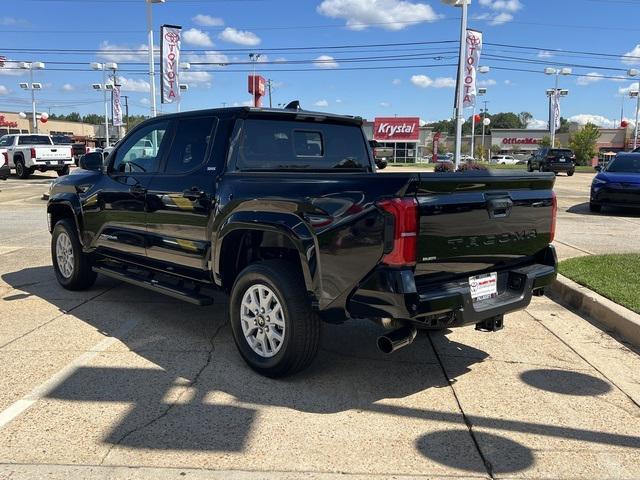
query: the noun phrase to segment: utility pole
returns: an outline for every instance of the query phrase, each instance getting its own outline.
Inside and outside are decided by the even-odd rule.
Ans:
[[[125,102],[125,110],[126,122],[127,134],[129,130],[129,120],[128,101],[128,96],[126,95],[121,96],[124,98]]]
[[[484,161],[485,147],[485,130],[486,126],[485,124],[486,114],[488,110],[487,107],[488,101],[484,99],[483,104],[484,102],[484,108],[482,112],[483,113],[482,128],[482,153],[481,157]]]
[[[272,80],[268,78],[267,83],[269,99],[269,107],[272,108]]]

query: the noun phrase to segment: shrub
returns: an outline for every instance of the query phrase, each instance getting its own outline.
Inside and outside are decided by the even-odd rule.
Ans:
[[[488,170],[488,166],[475,162],[469,162],[467,163],[463,163],[459,166],[458,171],[470,171],[474,170],[479,171],[484,171]]]
[[[438,163],[437,163],[434,169],[434,172],[452,172],[454,171],[454,167],[452,163],[446,162],[440,162]]]

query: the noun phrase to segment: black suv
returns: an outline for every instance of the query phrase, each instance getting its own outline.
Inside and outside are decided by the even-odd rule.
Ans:
[[[339,324],[350,318],[370,319],[395,330],[381,335],[377,346],[387,354],[412,342],[418,329],[440,329],[473,324],[486,331],[500,329],[503,314],[523,308],[556,278],[556,258],[552,245],[556,208],[553,175],[512,172],[424,173],[409,172],[377,174],[360,118],[294,110],[231,108],[160,116],[134,127],[103,162],[102,152],[89,153],[80,160],[81,169],[52,183],[48,208],[53,266],[59,284],[70,290],[90,289],[98,273],[199,305],[211,305],[213,288],[230,293],[230,324],[238,350],[251,368],[272,377],[294,373],[308,365],[318,351],[321,320]]]
[[[527,168],[529,172],[537,171],[544,172],[552,172],[557,173],[562,172],[566,172],[568,176],[572,176],[575,172],[575,156],[572,150],[568,149],[558,148],[544,147],[539,149],[536,153],[531,156],[527,163]]]

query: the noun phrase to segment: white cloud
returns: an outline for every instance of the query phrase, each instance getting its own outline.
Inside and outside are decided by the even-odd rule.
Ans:
[[[0,85],[0,95],[7,95],[11,93],[9,89],[5,86],[4,85]]]
[[[640,65],[640,44],[637,44],[632,50],[624,54],[625,55],[622,59],[622,62],[628,65]],[[625,58],[627,57],[637,57],[635,58]]]
[[[421,88],[426,88],[430,87],[437,88],[451,88],[455,87],[456,83],[455,79],[448,77],[439,77],[435,79],[435,80],[425,75],[413,75],[410,80],[415,85]]]
[[[187,44],[204,47],[212,47],[213,43],[211,39],[207,33],[195,28],[192,28],[183,32],[182,37],[183,41]]]
[[[494,10],[500,11],[515,12],[523,8],[523,6],[519,0],[480,0],[479,2],[481,6],[493,9]]]
[[[392,105],[388,102],[383,101],[382,103],[381,101],[379,105],[384,108],[387,108],[391,106]]]
[[[479,80],[477,83],[479,87],[487,87],[496,85],[496,81],[493,79],[489,79],[485,80]]]
[[[618,92],[619,94],[624,95],[628,95],[630,91],[638,91],[639,89],[640,82],[634,82],[625,87],[619,87]]]
[[[423,22],[433,22],[442,17],[434,12],[431,6],[423,3],[416,3],[404,0],[324,0],[317,8],[319,14],[332,18],[345,19],[347,27],[353,30],[363,30],[370,26],[376,26],[387,30],[396,31]]]
[[[313,63],[318,68],[322,68],[329,69],[338,68],[339,64],[335,61],[334,57],[326,55],[321,55],[315,59]]]
[[[528,123],[526,128],[529,129],[546,129],[547,127],[547,121],[542,120],[538,119],[530,119]]]
[[[111,62],[133,62],[146,60],[148,53],[148,49],[146,45],[142,44],[135,48],[128,47],[128,46],[112,44],[107,41],[103,41],[100,45],[99,50],[98,57],[103,60]]]
[[[504,79],[504,84],[508,86],[512,86],[514,85],[512,81],[510,79],[506,79],[505,81]]]
[[[551,58],[554,56],[552,52],[545,50],[540,50],[537,55],[538,58]]]
[[[8,60],[4,62],[4,67],[0,67],[0,75],[9,76],[20,76],[26,74],[29,70],[20,69],[20,62]]]
[[[238,102],[234,102],[233,105],[234,107],[245,106],[252,107],[253,105],[253,100],[245,100],[247,101]]]
[[[222,18],[214,17],[209,15],[203,14],[198,14],[191,19],[196,25],[210,27],[223,26],[224,22]]]
[[[238,30],[231,27],[227,27],[219,34],[219,38],[225,41],[232,43],[248,46],[256,46],[260,44],[261,40],[258,36],[251,32],[247,31]]]
[[[150,83],[144,80],[140,79],[136,79],[124,77],[118,77],[118,82],[122,85],[121,89],[122,91],[135,92],[146,93],[150,91]]]
[[[316,101],[313,105],[316,107],[328,107],[328,101],[324,99]]]
[[[196,70],[201,69],[208,69],[214,66],[223,66],[229,62],[229,58],[224,54],[217,51],[206,51],[200,54],[184,54],[184,60],[192,64],[192,69]],[[207,65],[195,65],[198,63],[202,63]]]
[[[210,88],[213,80],[213,76],[209,72],[203,71],[185,71],[180,73],[180,82],[185,83],[191,86],[204,86]]]
[[[392,84],[396,86],[401,84],[402,83],[401,79],[397,78],[392,80]]]
[[[66,83],[62,86],[62,90],[65,92],[71,92],[75,90],[75,87],[72,85],[68,83]]]
[[[583,76],[578,77],[576,81],[577,84],[583,86],[589,85],[603,80],[603,75],[597,72],[590,72]]]
[[[0,17],[0,26],[24,26],[29,24],[29,22],[25,20],[21,19],[17,19],[13,17]]]
[[[335,103],[339,104],[343,103],[343,100],[341,99],[337,99],[336,98]]]
[[[512,14],[504,12],[503,12],[492,18],[492,19],[489,23],[489,24],[494,26],[499,25],[510,22],[514,18]]]
[[[139,102],[144,105],[150,105],[150,100],[148,98],[144,97],[139,101]]]
[[[617,120],[612,120],[600,115],[588,114],[579,114],[568,118],[568,121],[576,123],[580,125],[584,125],[588,123],[592,123],[600,127],[607,128],[615,128],[619,125]]]

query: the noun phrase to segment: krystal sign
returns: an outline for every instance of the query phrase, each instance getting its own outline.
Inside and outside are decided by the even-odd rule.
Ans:
[[[374,121],[374,139],[379,141],[388,142],[417,142],[419,139],[419,117],[377,117]]]

